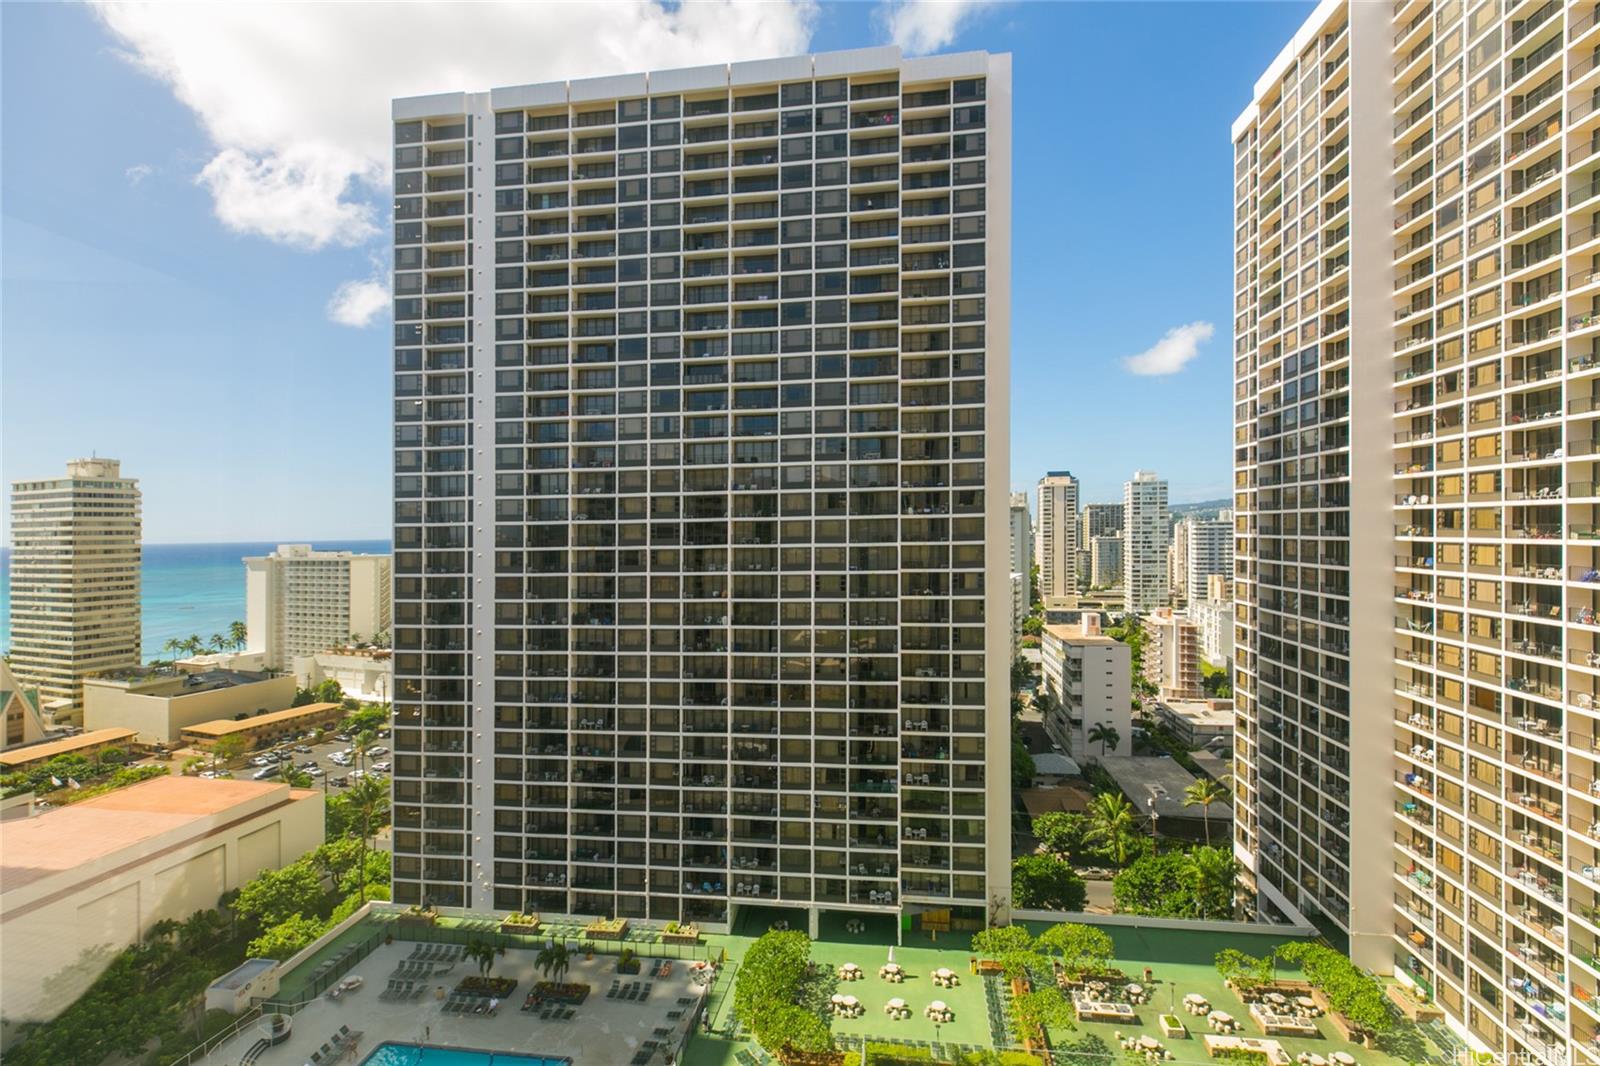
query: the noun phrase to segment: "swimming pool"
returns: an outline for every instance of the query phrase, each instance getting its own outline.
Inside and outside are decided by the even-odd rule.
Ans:
[[[406,1043],[386,1042],[377,1047],[363,1062],[362,1066],[571,1066],[571,1059],[564,1057],[554,1058],[511,1053],[429,1047]]]

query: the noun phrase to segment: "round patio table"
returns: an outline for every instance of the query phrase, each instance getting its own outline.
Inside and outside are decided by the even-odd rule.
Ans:
[[[857,1006],[859,1001],[855,996],[845,995],[840,998],[841,1004],[848,1008],[853,1008]]]
[[[1234,1020],[1230,1014],[1220,1011],[1213,1011],[1208,1016],[1209,1021],[1225,1024],[1232,1024]]]
[[[1298,1006],[1308,1008],[1316,1006],[1315,1000],[1309,996],[1297,996],[1294,1002]]]
[[[1356,1061],[1354,1057],[1347,1052],[1339,1051],[1335,1051],[1329,1054],[1330,1060],[1340,1066],[1355,1066]]]
[[[1328,1066],[1327,1061],[1321,1054],[1312,1054],[1308,1060],[1309,1066]]]
[[[890,1008],[897,1010],[904,1008],[906,1005],[905,1001],[901,998],[891,998],[886,1005]]]
[[[1138,1043],[1139,1047],[1145,1050],[1154,1050],[1160,1047],[1160,1043],[1153,1037],[1147,1035],[1140,1037]]]
[[[1287,1002],[1286,997],[1279,993],[1273,992],[1268,994],[1264,997],[1267,1001],[1277,1005],[1281,1005]]]
[[[1129,994],[1137,996],[1142,994],[1144,992],[1142,985],[1135,983],[1131,983],[1126,986],[1126,990]]]

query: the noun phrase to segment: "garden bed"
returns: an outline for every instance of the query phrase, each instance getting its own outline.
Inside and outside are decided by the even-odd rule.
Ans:
[[[501,932],[510,934],[525,935],[533,935],[538,933],[542,926],[540,919],[536,916],[518,916],[514,917],[508,917],[502,920],[499,927]]]
[[[561,1003],[574,1006],[581,1005],[588,997],[592,987],[586,983],[559,983],[548,981],[538,981],[534,985],[529,996],[546,1001]]]
[[[698,927],[692,924],[676,925],[670,924],[662,930],[661,939],[662,943],[686,945],[699,944],[701,937]]]
[[[466,976],[455,986],[455,993],[463,995],[485,997],[505,998],[517,987],[518,979],[503,977]]]
[[[1424,1023],[1444,1019],[1443,1011],[1433,1004],[1422,1001],[1402,985],[1394,984],[1386,987],[1386,994],[1388,998],[1408,1020],[1417,1023]]]

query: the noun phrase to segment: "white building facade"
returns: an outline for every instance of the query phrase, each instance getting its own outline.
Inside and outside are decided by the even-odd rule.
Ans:
[[[1123,581],[1128,611],[1146,613],[1169,602],[1168,548],[1170,535],[1167,482],[1151,472],[1139,471],[1124,484]]]
[[[1124,755],[1132,753],[1131,706],[1131,647],[1099,633],[1098,614],[1088,614],[1076,625],[1046,625],[1041,643],[1041,685],[1056,703],[1044,720],[1045,730],[1079,762],[1096,755]],[[1114,738],[1100,732],[1099,725],[1114,732]]]
[[[317,550],[307,544],[284,544],[266,556],[245,557],[248,643],[249,651],[262,653],[268,669],[291,670],[296,659],[350,644],[352,636],[365,641],[383,637],[390,628],[391,556]]]
[[[955,928],[979,928],[1010,874],[1009,815],[1008,675],[1012,603],[1008,505],[1010,60],[984,52],[910,58],[885,48],[395,100],[396,161],[395,900],[727,924],[742,903],[947,917]]]
[[[1187,530],[1184,547],[1185,558],[1184,579],[1185,602],[1191,606],[1208,599],[1210,579],[1219,575],[1231,583],[1233,567],[1233,522],[1231,516],[1221,518],[1186,520]]]

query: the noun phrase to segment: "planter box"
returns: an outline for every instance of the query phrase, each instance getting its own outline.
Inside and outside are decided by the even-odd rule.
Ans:
[[[1385,990],[1387,997],[1409,1021],[1423,1023],[1443,1019],[1443,1011],[1433,1004],[1421,1002],[1399,985],[1388,985]]]
[[[663,932],[661,936],[662,943],[670,944],[691,945],[700,943],[701,937],[699,931],[693,928],[687,928],[672,932]]]
[[[1174,1014],[1160,1014],[1159,1019],[1159,1024],[1164,1036],[1170,1038],[1184,1038],[1188,1037],[1188,1032],[1182,1021]]]
[[[641,960],[637,957],[625,961],[620,959],[619,960],[615,971],[622,974],[640,974],[642,967]]]
[[[595,940],[621,940],[625,938],[628,926],[628,919],[615,919],[594,922],[584,928],[584,935]]]
[[[439,915],[431,913],[414,914],[402,912],[396,920],[401,925],[430,926],[435,925]]]
[[[527,935],[536,935],[542,926],[540,922],[527,923],[521,922],[502,921],[499,927],[501,932],[510,934]]]

